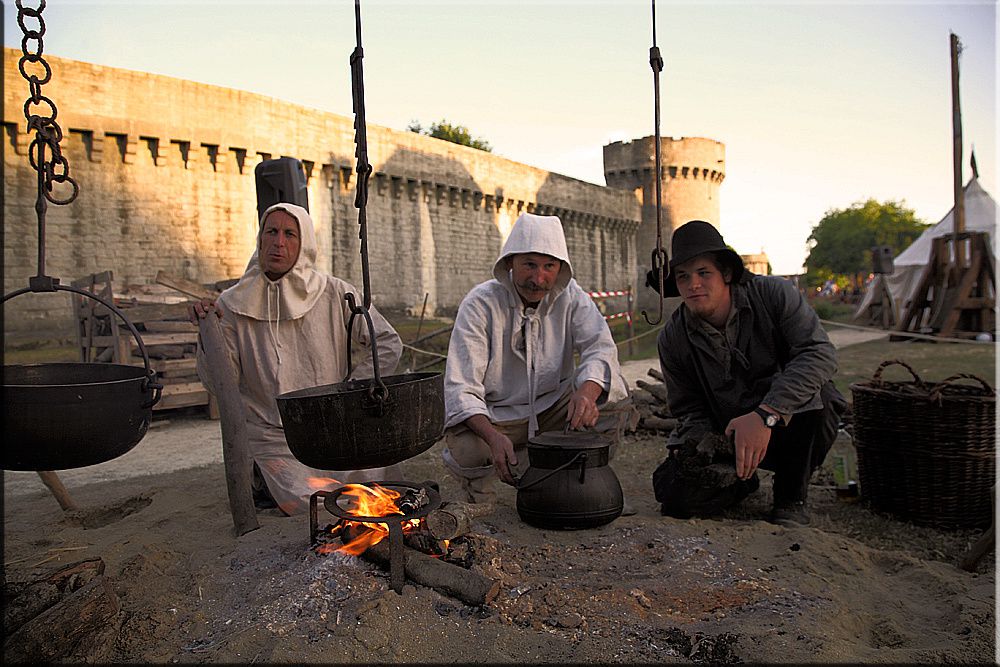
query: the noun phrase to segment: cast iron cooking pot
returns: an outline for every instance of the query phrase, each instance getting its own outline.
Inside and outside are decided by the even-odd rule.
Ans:
[[[289,449],[298,461],[310,467],[328,470],[349,470],[388,466],[420,454],[428,449],[442,436],[444,420],[443,377],[442,373],[410,373],[380,378],[387,388],[387,396],[382,400],[371,394],[376,382],[370,378],[298,390],[279,395],[276,399]]]
[[[144,437],[152,418],[152,406],[159,400],[161,387],[154,382],[155,372],[140,366],[103,363],[46,363],[22,365],[5,365],[3,372],[4,398],[4,424],[3,469],[25,471],[70,469],[103,463],[129,451]]]
[[[591,528],[607,524],[620,516],[623,510],[623,494],[618,478],[609,464],[611,441],[600,434],[568,431],[539,433],[528,441],[529,468],[517,483],[516,509],[523,521],[538,528],[564,530]]]

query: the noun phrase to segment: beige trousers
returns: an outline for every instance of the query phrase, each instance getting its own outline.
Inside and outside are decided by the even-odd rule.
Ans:
[[[487,443],[462,423],[446,429],[443,437],[445,445],[441,453],[445,466],[461,485],[463,501],[473,503],[496,502],[495,484],[497,476],[494,469],[491,451]],[[611,438],[610,454],[612,458],[617,444],[621,441],[630,413],[635,410],[631,397],[613,404],[606,404],[600,408],[598,421],[592,430]],[[512,440],[517,465],[512,467],[512,474],[519,479],[528,469],[528,419],[508,422],[494,423],[495,428]],[[567,423],[567,412],[571,392],[564,395],[551,407],[538,415],[538,432],[563,431]]]

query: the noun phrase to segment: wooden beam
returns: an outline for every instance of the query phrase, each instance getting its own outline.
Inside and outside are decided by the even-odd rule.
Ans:
[[[251,478],[251,460],[247,445],[248,436],[243,403],[239,390],[239,375],[228,356],[219,318],[211,313],[200,321],[199,329],[207,363],[214,378],[212,382],[215,390],[219,392],[216,396],[220,413],[224,460],[231,513],[237,534],[242,535],[259,527],[252,497]]]
[[[213,299],[218,296],[218,292],[205,287],[197,283],[178,277],[169,275],[162,271],[157,271],[156,280],[158,284],[164,285],[196,299]]]

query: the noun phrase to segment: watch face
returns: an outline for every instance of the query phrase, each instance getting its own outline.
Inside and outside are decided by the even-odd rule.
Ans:
[[[772,427],[777,424],[779,419],[777,415],[770,414],[766,419],[767,426]]]

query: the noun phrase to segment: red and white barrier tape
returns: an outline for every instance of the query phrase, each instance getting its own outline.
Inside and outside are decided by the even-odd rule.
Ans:
[[[596,298],[605,298],[615,296],[629,296],[630,292],[627,290],[618,290],[614,291],[596,291],[587,293],[589,297]]]

